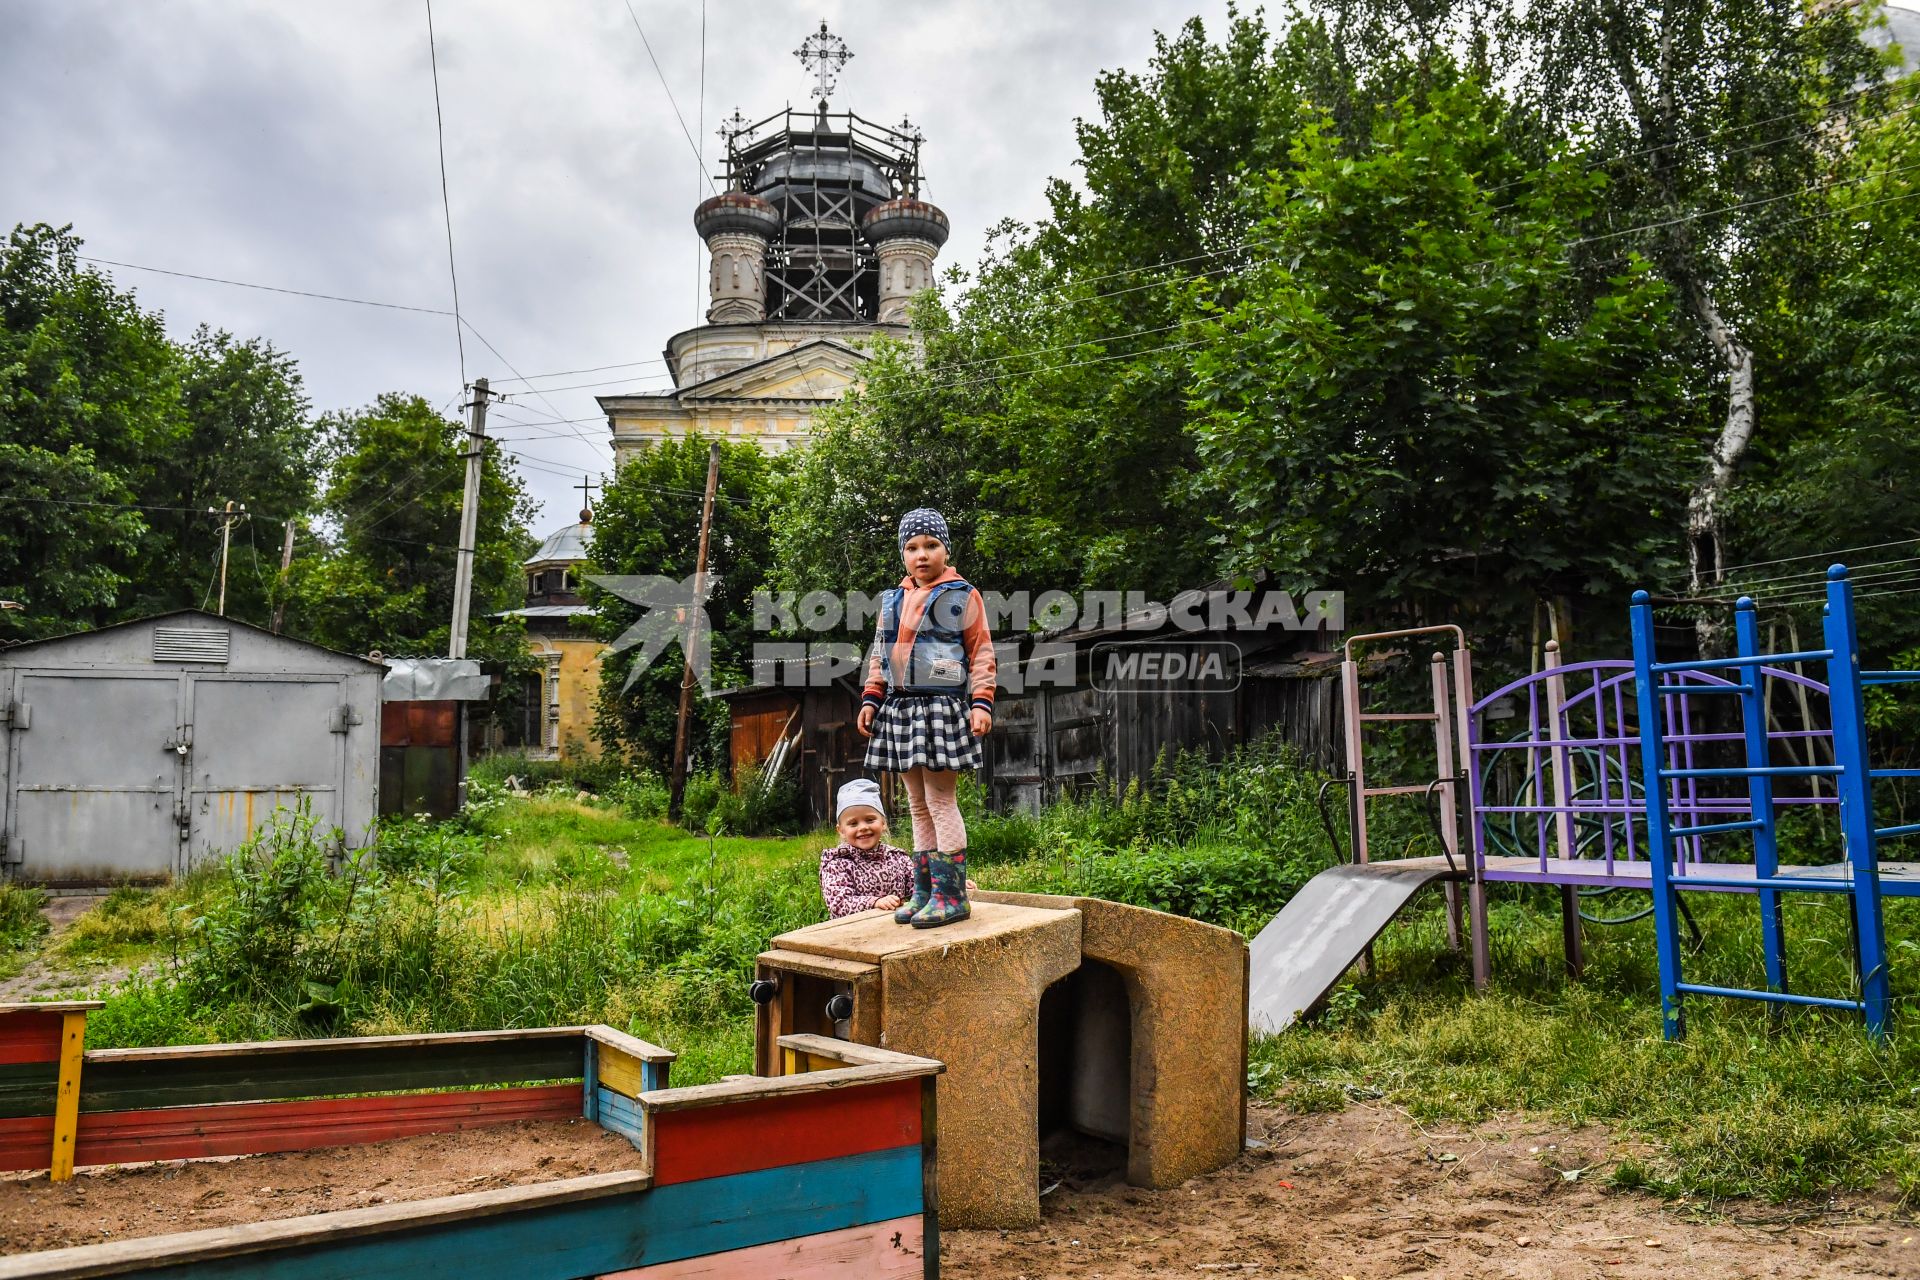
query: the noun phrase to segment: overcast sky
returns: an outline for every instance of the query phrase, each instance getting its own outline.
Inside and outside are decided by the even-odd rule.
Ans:
[[[428,308],[451,307],[425,9],[420,0],[167,0],[0,0],[0,222],[71,222],[93,256],[129,263]],[[522,473],[543,507],[536,533],[573,518],[580,471],[602,472],[611,456],[594,394],[659,388],[664,339],[701,319],[706,261],[690,215],[706,188],[624,0],[435,0],[433,8],[461,311],[501,355],[466,334],[466,372],[515,391],[507,361],[525,375],[649,360],[633,369],[532,379],[553,391],[498,407],[491,423],[523,458]],[[809,79],[791,53],[824,16],[853,51],[833,103],[884,123],[908,116],[926,132],[924,196],[946,209],[954,230],[941,261],[972,265],[993,222],[1042,216],[1045,179],[1074,175],[1073,119],[1094,113],[1093,82],[1103,68],[1145,69],[1156,29],[1171,31],[1196,13],[1218,32],[1225,1],[1074,0],[1070,3],[711,0],[706,11],[705,93],[701,93],[701,5],[632,0],[673,96],[713,167],[717,126],[736,106],[751,118],[810,101]],[[362,405],[384,390],[417,392],[451,409],[461,380],[452,319],[207,284],[122,268],[107,268],[183,336],[200,322],[267,339],[297,357],[316,411]],[[543,417],[590,419],[570,426],[528,425]]]

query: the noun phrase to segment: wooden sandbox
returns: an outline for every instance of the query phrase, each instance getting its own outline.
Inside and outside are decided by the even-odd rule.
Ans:
[[[125,1276],[257,1276],[325,1280],[400,1274],[497,1280],[675,1280],[696,1275],[869,1276],[889,1280],[938,1275],[938,1235],[933,1156],[935,1061],[799,1034],[781,1042],[796,1071],[780,1079],[745,1077],[689,1088],[666,1087],[672,1053],[602,1025],[474,1033],[79,1052],[84,1006],[0,1006],[0,1166],[70,1176],[70,1167],[337,1148],[518,1121],[583,1117],[634,1145],[637,1167],[476,1192],[0,1257],[0,1280]]]

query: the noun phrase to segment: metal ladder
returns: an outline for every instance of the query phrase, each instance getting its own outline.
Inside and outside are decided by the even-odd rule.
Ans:
[[[1741,596],[1735,607],[1736,656],[1662,663],[1654,660],[1653,609],[1647,591],[1635,591],[1630,611],[1664,1035],[1670,1041],[1684,1036],[1683,998],[1687,994],[1752,999],[1779,1005],[1817,1006],[1859,1012],[1870,1035],[1883,1038],[1890,996],[1877,840],[1920,833],[1920,824],[1876,829],[1873,824],[1872,781],[1877,778],[1920,776],[1920,770],[1872,770],[1868,762],[1863,687],[1920,681],[1920,672],[1861,672],[1851,584],[1845,565],[1828,570],[1823,649],[1781,654],[1760,654],[1758,620],[1753,599]],[[1761,904],[1767,990],[1690,983],[1683,978],[1677,894],[1682,890],[1757,891]],[[1858,999],[1800,994],[1787,990],[1781,908],[1782,892],[1842,893],[1851,896],[1860,995]],[[1776,765],[1771,763],[1759,668],[1802,661],[1827,663],[1835,765]],[[1780,871],[1773,786],[1776,777],[1832,777],[1840,800],[1840,824],[1845,854],[1845,876],[1825,879]],[[1737,698],[1742,720],[1745,763],[1739,767],[1673,767],[1665,761],[1661,699],[1715,692]],[[1751,808],[1748,819],[1674,826],[1669,810],[1669,783],[1706,778],[1745,779]],[[1751,878],[1689,870],[1676,858],[1680,840],[1733,832],[1751,832],[1755,862]],[[1662,676],[1703,670],[1740,674],[1738,681],[1723,686],[1661,683]]]

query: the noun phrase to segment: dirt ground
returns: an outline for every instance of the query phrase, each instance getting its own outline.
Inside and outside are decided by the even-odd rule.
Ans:
[[[1383,1277],[1516,1277],[1539,1280],[1692,1276],[1794,1278],[1920,1275],[1920,1224],[1900,1221],[1870,1203],[1813,1206],[1723,1205],[1712,1215],[1605,1188],[1610,1162],[1633,1151],[1596,1128],[1573,1132],[1523,1121],[1464,1130],[1419,1126],[1391,1107],[1359,1104],[1338,1115],[1299,1116],[1257,1107],[1249,1131],[1262,1145],[1228,1168],[1161,1193],[1133,1189],[1113,1176],[1066,1180],[1043,1198],[1043,1222],[1035,1230],[943,1232],[943,1275],[970,1280],[1131,1280],[1138,1277],[1313,1277],[1317,1280],[1373,1280]]]
[[[0,1253],[16,1253],[259,1221],[505,1187],[641,1167],[641,1155],[625,1140],[583,1120],[523,1122],[367,1145],[217,1160],[81,1169],[69,1183],[51,1184],[45,1173],[0,1175]]]

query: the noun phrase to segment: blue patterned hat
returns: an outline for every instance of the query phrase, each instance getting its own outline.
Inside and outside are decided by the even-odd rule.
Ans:
[[[936,537],[951,551],[951,541],[947,524],[940,512],[931,508],[917,508],[902,517],[899,527],[898,542],[902,554],[907,542],[913,537],[925,534]]]

